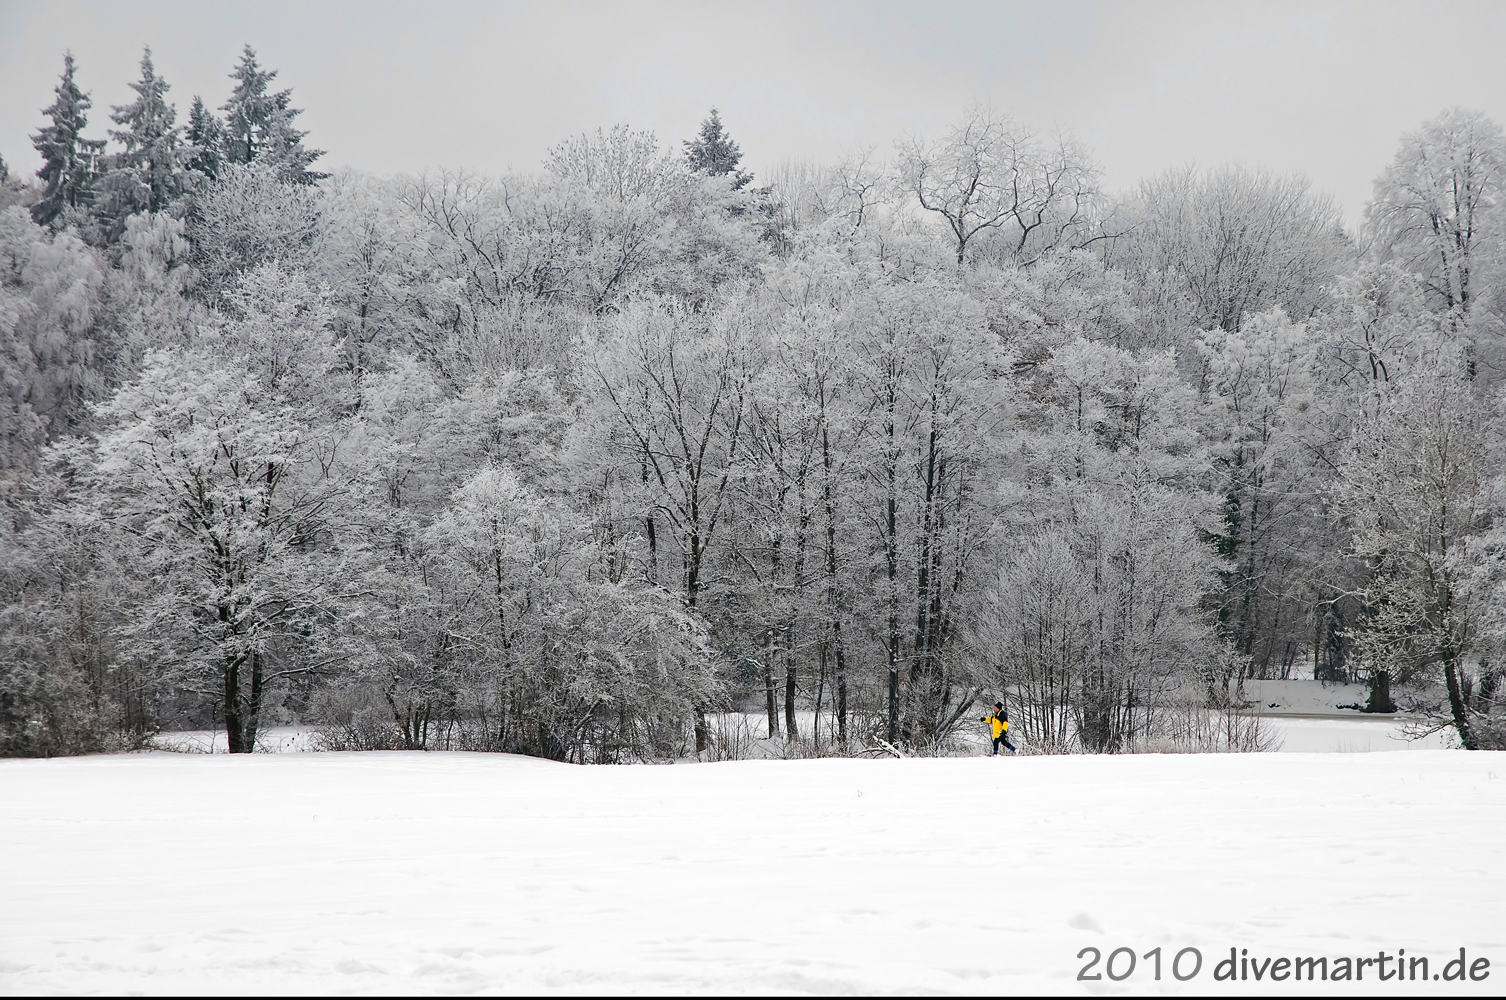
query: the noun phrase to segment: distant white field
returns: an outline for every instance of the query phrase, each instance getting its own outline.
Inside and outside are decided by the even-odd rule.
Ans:
[[[1237,947],[1256,957],[1427,955],[1436,974],[1461,949],[1492,961],[1488,980],[1383,986],[1497,995],[1506,972],[1505,756],[1425,750],[1413,753],[827,760],[635,767],[577,767],[506,756],[462,754],[269,754],[246,757],[164,754],[0,761],[0,990],[9,993],[905,992],[1017,995],[1040,991],[1257,992],[1270,981],[1214,982],[1216,963]],[[1162,981],[1144,956],[1125,981],[1077,982],[1080,950],[1161,949]],[[1202,971],[1184,984],[1171,979],[1170,962],[1182,948],[1200,949]],[[1367,993],[1379,988],[1372,966],[1362,982],[1320,984],[1321,993]]]
[[[1418,720],[1394,716],[1362,716],[1346,718],[1289,716],[1274,715],[1266,717],[1265,724],[1280,741],[1279,751],[1290,753],[1354,753],[1417,750],[1455,749],[1459,746],[1457,738],[1452,729],[1429,734],[1421,738],[1411,738],[1407,729]]]

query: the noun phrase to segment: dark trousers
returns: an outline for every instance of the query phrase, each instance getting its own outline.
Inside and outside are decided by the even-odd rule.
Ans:
[[[1005,734],[1000,735],[992,738],[992,750],[993,754],[999,754],[999,748],[1001,744],[1012,752],[1017,749],[1011,744],[1010,744]]]

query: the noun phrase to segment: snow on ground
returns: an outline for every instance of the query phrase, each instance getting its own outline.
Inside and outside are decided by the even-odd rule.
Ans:
[[[224,730],[187,730],[164,732],[152,738],[151,748],[184,753],[229,753],[228,736]],[[256,746],[258,751],[279,753],[319,751],[320,747],[317,731],[311,727],[266,727],[257,734]]]
[[[1381,715],[1346,718],[1267,715],[1264,723],[1281,742],[1278,749],[1283,752],[1312,753],[1346,753],[1411,750],[1455,749],[1460,745],[1453,730],[1445,730],[1417,738],[1410,736],[1407,730],[1421,721],[1411,716]]]
[[[1502,828],[1506,828],[1506,755],[1455,751],[1383,753],[765,761],[648,767],[579,767],[499,755],[428,753],[211,755],[164,753],[0,762],[0,990],[10,993],[889,992],[1023,995],[1032,992],[1256,992],[1270,983],[1214,983],[1214,964],[1234,946],[1258,956],[1426,954],[1434,971],[1461,946],[1493,963],[1488,981],[1426,987],[1495,996],[1506,973]],[[1202,950],[1203,971],[1189,982],[1153,981],[1149,959],[1125,982],[1077,983],[1080,949]],[[1324,994],[1375,990],[1373,966],[1363,983],[1323,984]]]

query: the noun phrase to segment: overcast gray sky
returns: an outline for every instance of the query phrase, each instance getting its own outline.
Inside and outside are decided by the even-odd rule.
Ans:
[[[1030,126],[1069,129],[1090,144],[1112,189],[1171,166],[1233,162],[1304,173],[1337,197],[1353,220],[1401,134],[1449,105],[1466,105],[1506,120],[1506,3],[1187,3],[623,2],[266,2],[0,2],[0,154],[18,171],[37,167],[28,137],[40,124],[66,48],[78,58],[80,83],[94,95],[90,133],[104,135],[108,105],[127,101],[143,44],[151,44],[158,71],[170,81],[182,118],[195,92],[217,107],[229,93],[226,75],[247,41],[293,91],[312,144],[329,152],[322,164],[396,173],[443,165],[487,172],[536,167],[549,146],[567,135],[618,122],[655,130],[666,143],[689,137],[708,107],[716,104],[755,172],[792,158],[829,160],[858,145],[888,150],[904,132],[933,133],[973,102],[988,101]]]

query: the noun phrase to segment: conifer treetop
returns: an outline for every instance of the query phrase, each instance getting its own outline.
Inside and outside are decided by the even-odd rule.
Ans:
[[[263,161],[275,164],[286,180],[293,183],[313,183],[328,175],[307,170],[313,161],[323,155],[323,151],[305,149],[301,143],[308,133],[293,127],[292,121],[302,110],[291,107],[292,91],[288,89],[272,92],[267,90],[279,71],[262,69],[254,50],[249,44],[244,47],[240,63],[230,75],[236,83],[230,99],[221,107],[226,114],[223,152],[226,162],[241,164]]]
[[[181,129],[176,123],[176,108],[165,98],[170,85],[154,71],[150,47],[145,47],[141,61],[141,78],[130,85],[138,96],[133,103],[111,107],[111,119],[119,128],[110,130],[110,136],[124,148],[106,159],[107,169],[99,184],[98,215],[111,220],[110,229],[116,236],[123,227],[126,217],[137,212],[159,212],[166,208],[184,189],[183,168],[189,152],[182,147]]]
[[[224,153],[224,125],[219,119],[204,103],[200,96],[195,95],[191,104],[187,123],[186,142],[191,149],[190,158],[187,167],[209,178],[214,178],[218,176]]]
[[[741,158],[740,148],[727,132],[720,117],[718,109],[713,106],[707,118],[702,121],[696,138],[684,143],[688,164],[692,171],[712,176],[733,175],[733,189],[739,190],[752,182],[753,175],[737,168]]]
[[[32,136],[33,145],[42,156],[43,165],[35,174],[45,183],[44,195],[33,208],[33,218],[40,224],[50,224],[67,209],[87,203],[94,165],[93,161],[103,143],[83,140],[80,135],[88,123],[87,112],[93,106],[90,97],[78,87],[75,80],[76,64],[71,52],[65,52],[63,73],[54,89],[55,101],[42,112],[53,121]]]
[[[111,106],[111,121],[124,128],[110,130],[109,135],[124,146],[128,155],[149,147],[176,133],[176,108],[165,99],[171,84],[155,73],[150,47],[146,46],[140,63],[141,79],[129,85],[137,93],[137,99],[129,105]]]

